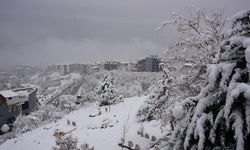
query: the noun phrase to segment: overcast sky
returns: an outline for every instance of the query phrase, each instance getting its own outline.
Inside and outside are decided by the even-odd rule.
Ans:
[[[250,9],[250,0],[0,0],[0,67],[19,64],[38,65],[44,65],[68,61],[72,61],[86,63],[92,63],[96,61],[112,60],[133,61],[139,58],[152,54],[160,55],[166,48],[167,44],[173,42],[177,37],[175,31],[166,29],[161,31],[155,31],[160,22],[170,19],[171,12],[186,13],[186,9],[189,4],[195,5],[200,8],[203,8],[209,11],[214,11],[220,9],[224,10],[225,16],[228,17],[241,10]]]

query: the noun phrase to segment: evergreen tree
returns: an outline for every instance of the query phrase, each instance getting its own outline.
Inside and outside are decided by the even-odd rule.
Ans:
[[[241,150],[250,148],[247,143],[250,139],[250,86],[249,82],[250,48],[250,11],[245,11],[236,15],[232,20],[231,27],[225,31],[225,32],[222,36],[222,40],[220,50],[220,56],[218,64],[208,65],[208,76],[206,85],[196,97],[189,97],[174,106],[172,110],[173,115],[176,122],[175,128],[170,136],[166,136],[169,140],[167,145],[167,149],[196,149],[200,150],[205,149],[234,149]]]
[[[100,106],[106,105],[110,105],[114,103],[115,103],[116,93],[116,91],[114,87],[113,86],[114,82],[114,78],[112,73],[108,74],[106,74],[102,82],[99,86],[96,91],[96,93],[99,97]]]
[[[138,112],[137,114],[139,122],[140,121],[149,121],[162,118],[162,116],[164,109],[169,97],[170,90],[171,90],[170,88],[172,85],[173,80],[170,75],[167,67],[163,66],[163,69],[162,78],[157,85],[152,91],[148,99],[142,107]]]

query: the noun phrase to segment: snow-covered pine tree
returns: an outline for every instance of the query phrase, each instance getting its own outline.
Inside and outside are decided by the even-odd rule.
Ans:
[[[247,142],[250,138],[250,83],[249,85],[250,59],[250,9],[249,11],[245,11],[238,14],[234,17],[232,19],[231,27],[223,34],[220,51],[220,58],[218,64],[208,65],[208,77],[206,86],[201,91],[199,95],[195,97],[190,97],[175,105],[172,110],[176,121],[175,128],[170,137],[167,145],[167,149],[190,149],[194,150],[196,149],[200,150],[207,149],[235,149],[239,150],[250,149]]]
[[[169,72],[168,68],[164,65],[162,63],[163,70],[162,74],[162,78],[158,83],[156,87],[152,90],[152,92],[147,100],[140,110],[137,112],[137,116],[139,121],[149,121],[162,118],[162,116],[165,106],[166,102],[168,99],[170,91],[170,88],[172,85],[173,80],[170,75]]]
[[[106,74],[102,82],[99,86],[96,91],[96,93],[99,97],[99,105],[102,106],[106,105],[110,105],[114,103],[115,103],[116,93],[116,91],[114,87],[113,86],[114,80],[113,73],[109,73],[111,74]]]

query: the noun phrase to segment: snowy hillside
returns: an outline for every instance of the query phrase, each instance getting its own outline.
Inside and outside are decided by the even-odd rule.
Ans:
[[[146,134],[148,132],[150,140],[137,134],[137,131],[141,128],[142,124],[136,122],[136,112],[146,99],[146,97],[133,97],[127,99],[123,102],[115,105],[111,105],[110,110],[106,111],[108,109],[108,106],[99,108],[96,104],[90,104],[79,110],[72,112],[59,121],[43,126],[29,132],[25,133],[21,135],[16,138],[9,140],[0,146],[0,150],[18,150],[22,149],[29,150],[50,150],[55,144],[55,138],[53,135],[55,130],[66,132],[71,131],[73,137],[78,137],[79,144],[87,143],[91,146],[95,146],[95,150],[116,150],[121,148],[118,145],[121,139],[124,125],[128,119],[128,122],[126,127],[128,132],[127,131],[126,137],[125,144],[127,144],[129,140],[136,144],[140,145],[141,149],[145,149],[150,146],[151,140],[151,136],[161,137],[160,122],[155,121],[142,123]],[[77,126],[68,125],[68,121],[74,121]]]
[[[60,96],[62,94],[68,92],[69,94],[71,90],[69,89],[73,89],[76,84],[74,83],[79,83],[79,85],[82,81],[81,80],[82,76],[78,73],[72,73],[65,75],[60,75],[59,73],[55,72],[52,72],[48,73],[43,73],[37,74],[31,77],[29,81],[28,80],[29,83],[38,87],[38,94],[39,102],[42,103],[50,100]],[[75,91],[74,94],[76,94]]]

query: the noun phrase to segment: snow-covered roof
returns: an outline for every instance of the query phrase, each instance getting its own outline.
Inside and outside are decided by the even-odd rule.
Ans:
[[[0,91],[0,94],[5,97],[7,98],[10,97],[14,97],[19,95],[17,93],[12,91],[13,90],[3,90],[5,91]]]
[[[22,90],[24,91],[17,91],[16,93],[20,96],[26,96],[26,98],[29,94],[27,90]]]
[[[93,69],[99,69],[99,67],[93,66],[94,67],[90,67]]]

